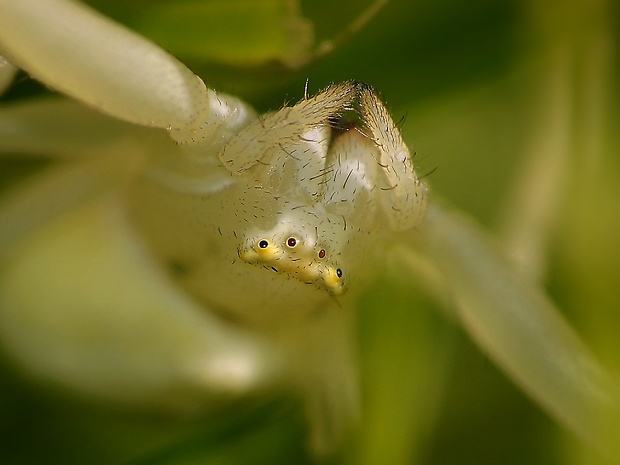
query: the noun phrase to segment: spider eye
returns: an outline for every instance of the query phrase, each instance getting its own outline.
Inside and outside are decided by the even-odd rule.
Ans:
[[[318,257],[321,259],[323,259],[326,255],[325,249],[321,249],[318,254]]]
[[[268,241],[263,239],[258,244],[259,248],[264,249],[268,247],[269,243]]]
[[[289,237],[287,240],[287,245],[292,248],[293,246],[294,248],[297,244],[297,239],[293,237]]]
[[[341,278],[342,276],[342,272],[340,268],[336,269],[336,274],[338,278]]]

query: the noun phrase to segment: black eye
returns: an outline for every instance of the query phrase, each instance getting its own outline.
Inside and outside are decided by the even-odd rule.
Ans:
[[[267,240],[261,240],[258,244],[258,246],[262,249],[263,249],[267,248],[269,244]]]
[[[324,249],[321,249],[318,254],[318,256],[321,260],[322,259],[325,257],[326,253]]]
[[[342,273],[341,269],[337,268],[339,269],[336,269],[336,274],[338,278],[341,278],[342,277]]]
[[[297,244],[297,240],[293,237],[291,237],[287,239],[287,245],[290,247],[295,247]]]

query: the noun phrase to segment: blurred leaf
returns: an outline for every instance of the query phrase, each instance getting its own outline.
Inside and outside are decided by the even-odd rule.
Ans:
[[[410,277],[402,273],[402,262],[390,253],[380,277],[368,291],[367,296],[359,302],[360,324],[359,329],[363,394],[363,415],[362,424],[350,462],[357,465],[381,465],[414,463],[422,457],[442,406],[453,353],[455,332],[420,293],[420,286],[411,285]]]
[[[232,1],[206,0],[181,0],[155,3],[145,9],[135,25],[135,29],[145,34],[179,57],[245,67],[260,65],[273,61],[279,61],[288,66],[294,67],[308,60],[313,42],[312,23],[301,16],[299,5],[296,0],[238,0]]]
[[[127,465],[254,465],[260,464],[279,465],[297,464],[302,465],[311,463],[303,444],[304,433],[303,420],[299,414],[300,410],[291,402],[277,402],[259,407],[243,414],[210,422],[181,441],[153,452],[135,460],[128,462]]]

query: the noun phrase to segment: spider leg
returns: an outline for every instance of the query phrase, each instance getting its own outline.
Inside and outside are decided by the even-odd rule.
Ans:
[[[427,196],[427,187],[416,175],[411,155],[401,136],[399,131],[386,108],[372,88],[368,86],[361,86],[359,93],[359,99],[361,116],[368,132],[368,136],[378,148],[380,155],[377,161],[380,167],[379,198],[386,216],[393,230],[403,230],[411,228],[423,217],[426,208]]]
[[[117,118],[141,125],[168,129],[180,132],[182,139],[184,131],[194,134],[206,124],[220,124],[224,122],[234,130],[248,114],[247,107],[236,99],[219,96],[207,89],[202,80],[175,58],[148,40],[83,4],[66,0],[0,0],[0,53],[10,61],[47,85],[78,100]]]

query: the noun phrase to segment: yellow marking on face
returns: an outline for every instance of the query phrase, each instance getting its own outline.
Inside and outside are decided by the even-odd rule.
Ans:
[[[282,254],[282,250],[270,240],[266,239],[261,239],[245,246],[239,248],[238,253],[239,257],[247,263],[258,264],[270,264],[279,259]]]
[[[321,273],[321,278],[324,284],[328,291],[335,295],[339,295],[343,293],[346,289],[345,280],[344,282],[342,270],[339,268],[331,266],[324,266]]]
[[[328,262],[327,255],[325,248],[317,246],[312,247],[307,244],[314,244],[314,241],[304,241],[300,236],[288,234],[283,238],[253,238],[247,239],[238,250],[239,257],[247,263],[267,268],[282,274],[286,274],[308,284],[318,285],[334,295],[341,295],[346,289],[345,282],[342,278],[342,271]]]

